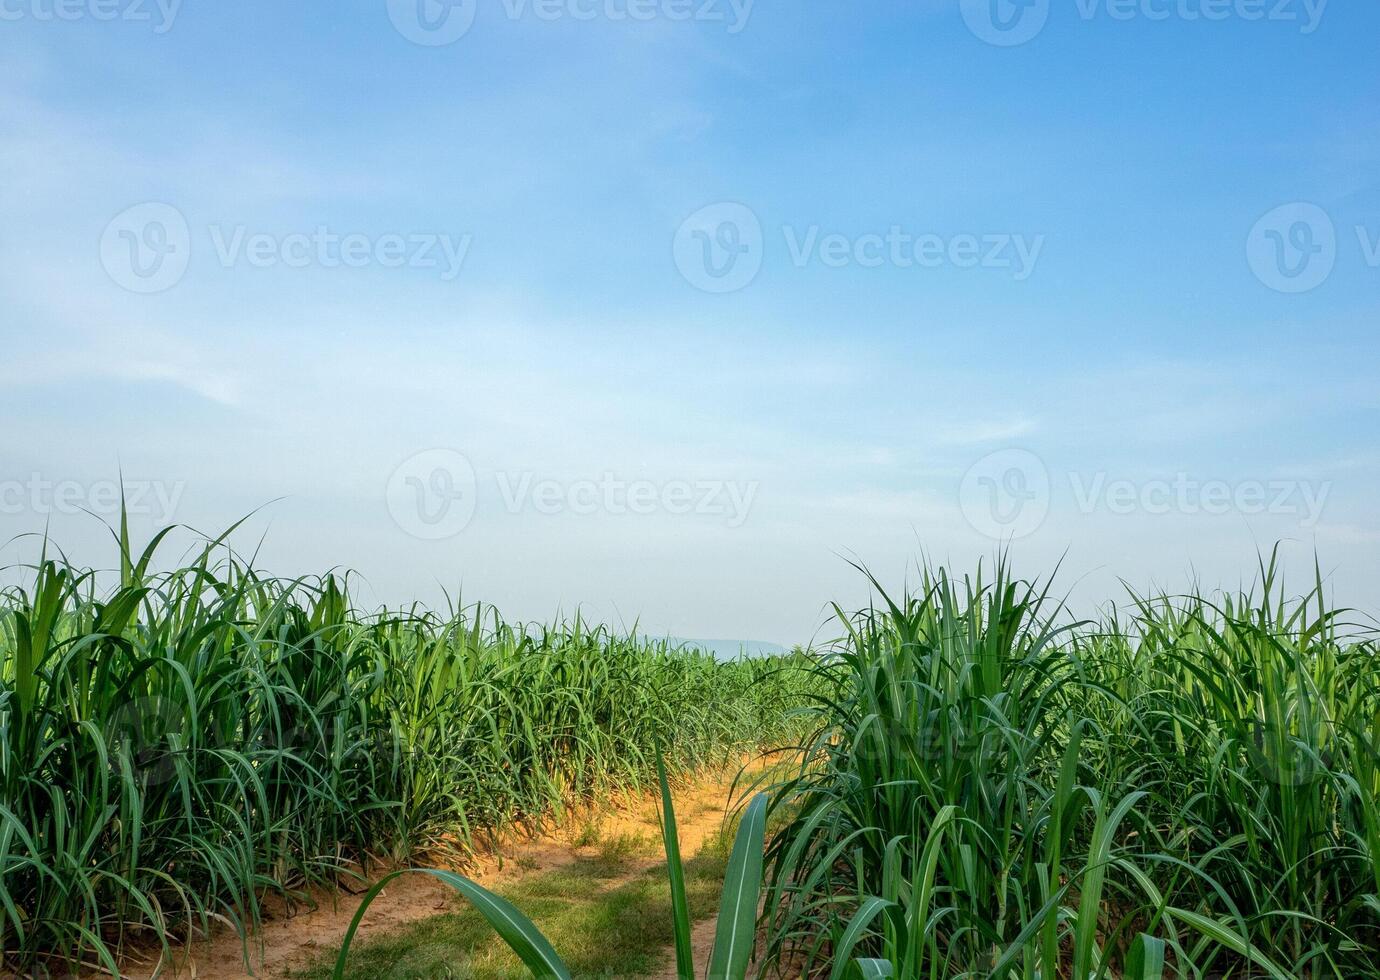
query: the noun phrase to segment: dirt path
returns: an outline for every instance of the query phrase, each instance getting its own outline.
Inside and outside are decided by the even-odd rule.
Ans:
[[[159,976],[195,980],[232,980],[279,977],[308,963],[339,944],[357,908],[361,896],[341,893],[316,895],[317,909],[270,915],[248,943],[248,967],[243,942],[229,929],[179,952],[177,962],[165,967]],[[618,799],[604,813],[574,813],[550,833],[536,838],[507,842],[463,868],[466,875],[492,889],[596,855],[611,840],[639,846],[624,875],[603,882],[608,887],[630,879],[663,862],[655,796]],[[363,938],[385,934],[426,918],[454,910],[462,904],[451,889],[426,875],[408,875],[396,880],[373,902],[358,934]],[[689,858],[721,829],[735,769],[673,791],[682,851]],[[698,962],[706,962],[714,931],[700,923],[695,932]],[[156,964],[126,964],[126,977],[151,978]],[[675,979],[673,951],[668,953],[668,980]]]
[[[717,923],[714,916],[696,923],[692,927],[692,946],[696,968],[702,973],[709,963],[713,948]],[[667,962],[663,970],[651,976],[648,980],[682,980],[676,966],[674,946],[667,950]]]

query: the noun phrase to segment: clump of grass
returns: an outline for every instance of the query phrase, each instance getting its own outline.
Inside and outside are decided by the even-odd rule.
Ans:
[[[638,858],[654,854],[659,850],[659,845],[649,835],[623,832],[619,834],[605,836],[599,843],[599,859],[611,866],[624,866]]]
[[[601,824],[596,820],[591,819],[581,824],[578,831],[571,837],[571,846],[578,848],[592,847],[598,844],[602,836]]]
[[[0,946],[7,966],[22,970],[86,962],[114,972],[130,950],[171,957],[171,944],[222,919],[245,930],[257,922],[266,893],[293,897],[366,868],[378,855],[398,862],[439,850],[466,850],[480,832],[538,820],[562,805],[655,786],[654,745],[666,745],[669,765],[678,772],[728,759],[787,732],[781,705],[805,689],[795,661],[720,663],[709,655],[592,626],[580,619],[539,627],[507,623],[490,607],[472,606],[440,615],[420,609],[361,614],[339,576],[283,581],[260,574],[218,540],[203,544],[186,567],[158,573],[152,563],[164,534],[139,553],[120,529],[118,584],[102,588],[97,575],[46,555],[32,571],[32,585],[0,592]]]
[[[1223,977],[1327,978],[1380,975],[1380,661],[1374,635],[1345,630],[1316,587],[1300,600],[1286,601],[1269,564],[1256,596],[1133,598],[1134,622],[1066,623],[1046,589],[1015,581],[1001,564],[991,582],[926,571],[919,591],[893,601],[878,586],[879,606],[839,618],[844,635],[820,675],[833,689],[816,710],[821,731],[801,751],[796,776],[774,787],[773,809],[789,816],[769,845],[768,962],[796,957],[806,973],[858,959],[864,974],[906,977]]]

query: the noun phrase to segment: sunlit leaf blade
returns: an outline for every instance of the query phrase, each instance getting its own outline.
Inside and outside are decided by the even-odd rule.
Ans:
[[[1132,943],[1126,959],[1124,980],[1161,980],[1164,976],[1166,953],[1166,943],[1161,939],[1140,933]]]
[[[741,980],[745,977],[754,944],[763,870],[763,853],[767,799],[766,794],[758,794],[743,811],[726,872],[723,891],[708,975],[711,980]]]
[[[692,925],[685,885],[685,876],[681,856],[673,801],[662,755],[658,747],[656,761],[661,797],[661,823],[672,903],[672,912],[678,975],[684,980],[695,976],[692,936]]]

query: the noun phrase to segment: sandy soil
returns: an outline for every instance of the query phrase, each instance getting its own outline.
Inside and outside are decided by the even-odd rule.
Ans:
[[[692,928],[692,947],[694,951],[694,961],[698,969],[703,972],[710,959],[712,953],[717,923],[713,916],[694,924]],[[651,975],[650,980],[681,980],[680,974],[677,972],[674,948],[667,950],[667,963],[661,972]]]
[[[125,963],[125,975],[134,978],[163,977],[190,980],[230,980],[277,977],[314,959],[322,950],[337,947],[356,910],[361,894],[316,893],[316,909],[271,909],[259,931],[245,943],[229,928],[177,952],[175,962],[163,965],[160,973],[157,963]],[[615,799],[604,811],[571,813],[559,826],[537,837],[502,842],[459,870],[488,887],[495,887],[599,853],[599,846],[580,846],[592,825],[602,840],[627,835],[648,840],[648,856],[633,858],[626,881],[660,863],[660,837],[655,796]],[[407,875],[394,881],[372,904],[359,932],[361,936],[378,935],[458,907],[461,902],[449,888],[426,875]],[[708,838],[721,828],[736,768],[673,791],[682,852],[687,857],[698,852]],[[698,962],[707,962],[713,938],[713,922],[699,924],[694,933]],[[667,980],[675,980],[673,953],[668,950]]]

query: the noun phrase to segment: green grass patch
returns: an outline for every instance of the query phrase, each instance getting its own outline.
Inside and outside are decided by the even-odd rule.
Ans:
[[[649,869],[627,882],[612,884],[608,880],[631,871],[635,850],[616,857],[606,854],[579,858],[571,865],[537,874],[496,890],[531,918],[578,977],[645,976],[666,964],[673,939],[671,902],[664,863]],[[531,976],[478,913],[469,909],[435,916],[392,933],[353,944],[345,976],[362,980],[393,978],[445,978],[449,980],[517,980]],[[697,920],[711,916],[716,910],[728,855],[729,841],[716,836],[686,866],[687,892],[692,916]],[[326,980],[336,957],[334,949],[306,970],[293,975],[301,980]]]

